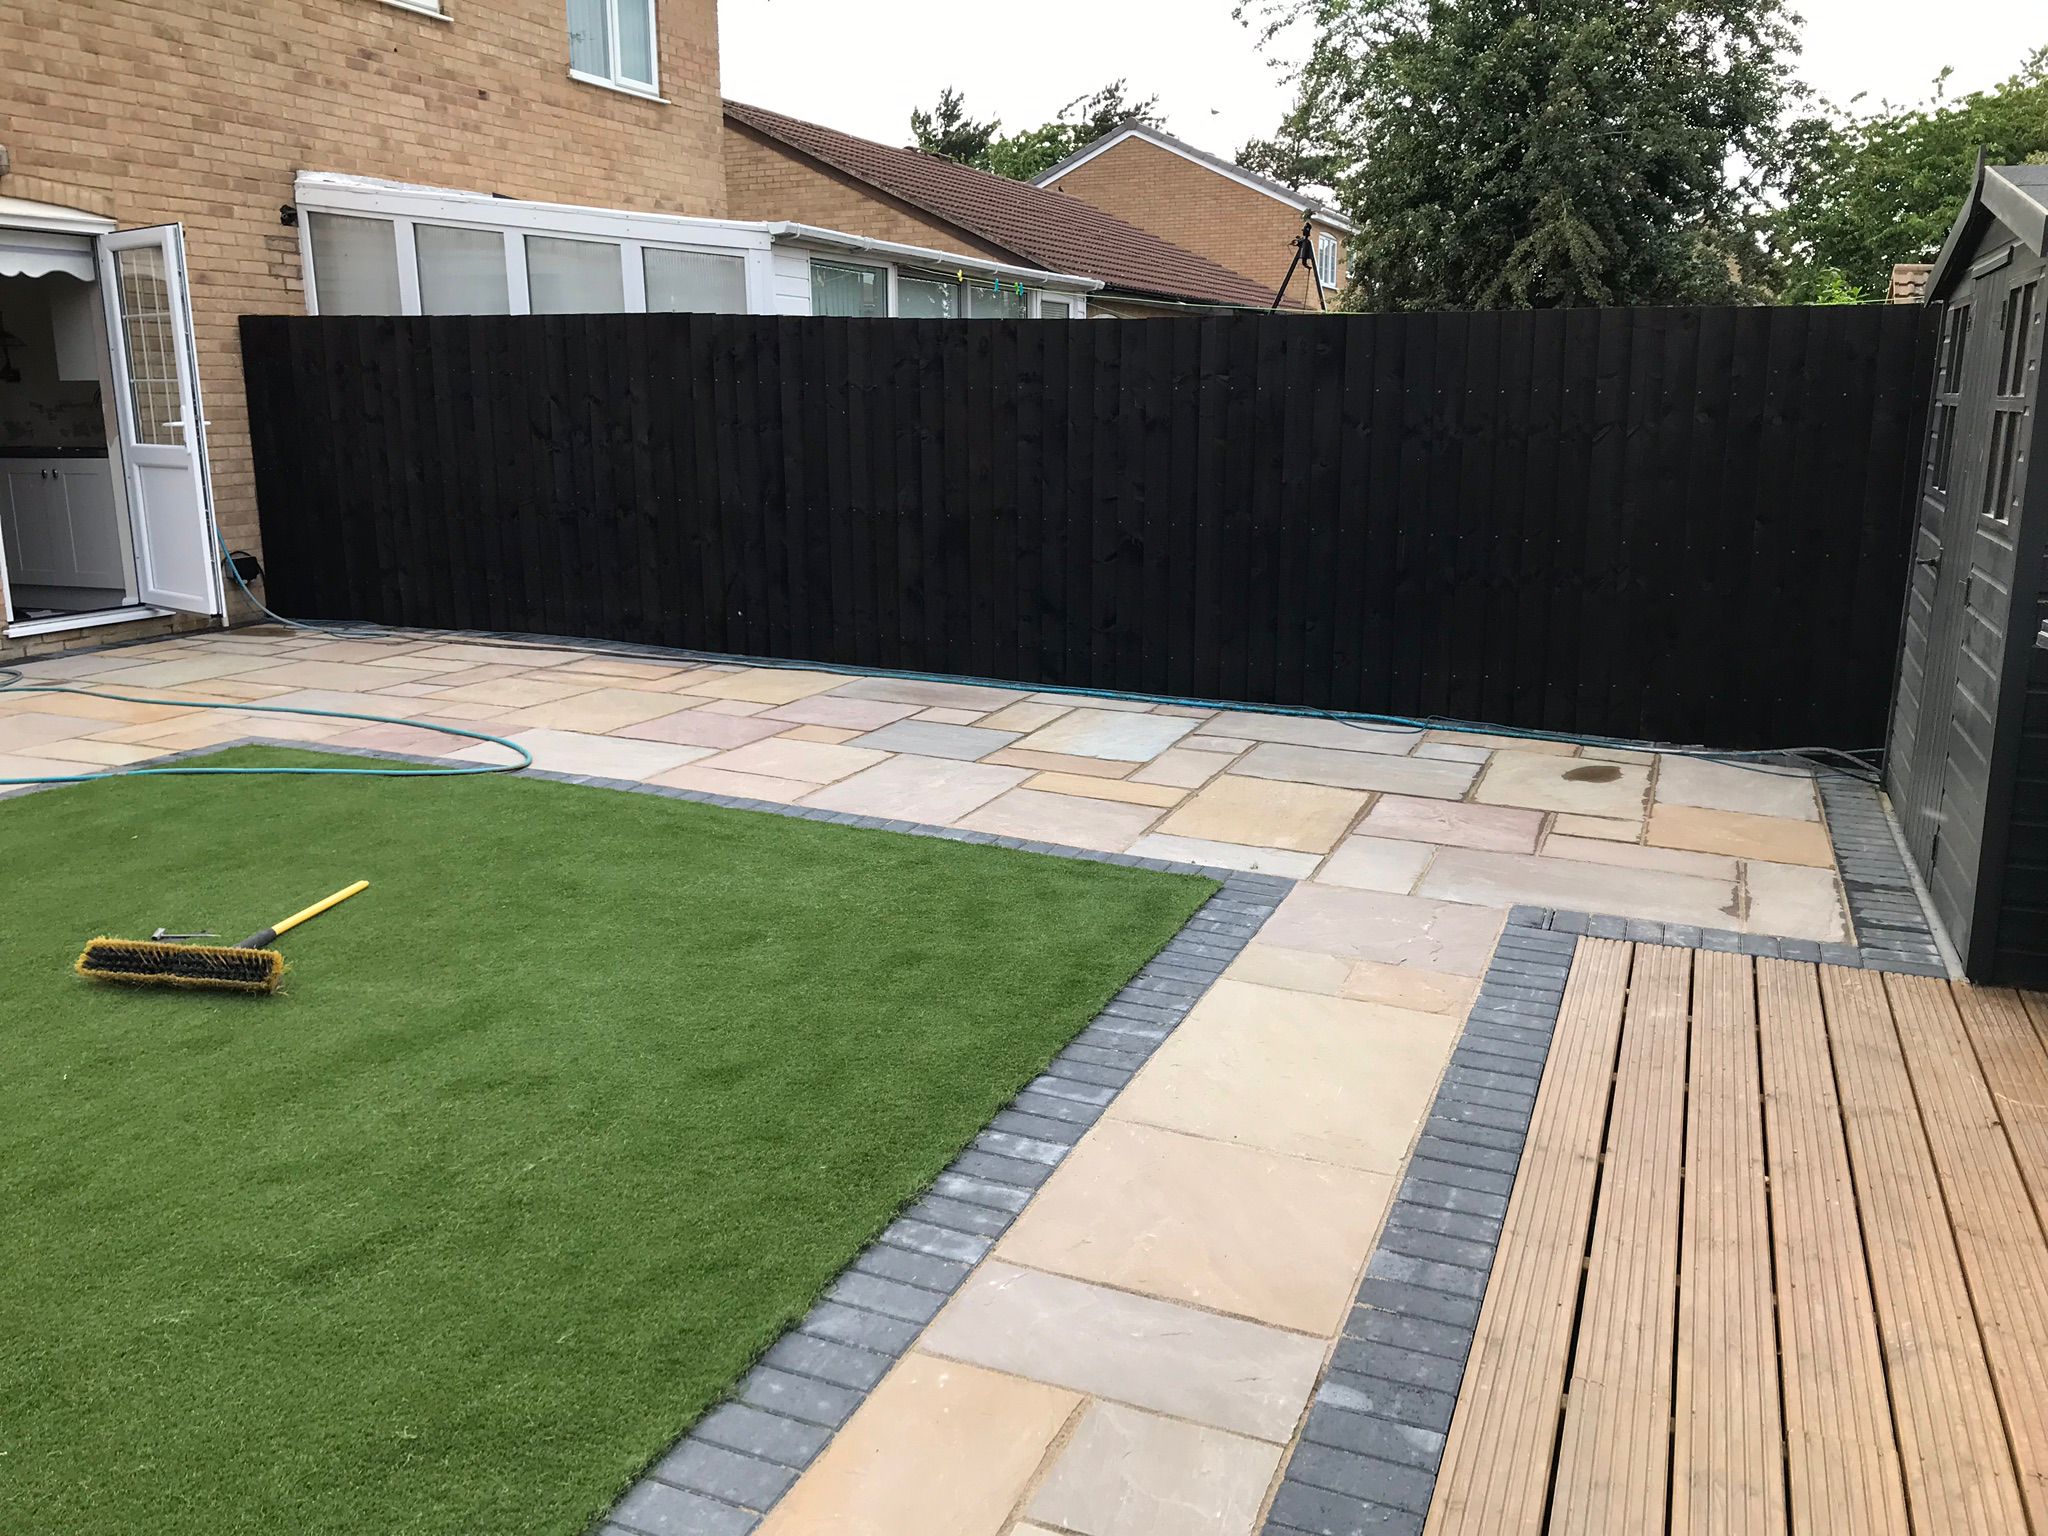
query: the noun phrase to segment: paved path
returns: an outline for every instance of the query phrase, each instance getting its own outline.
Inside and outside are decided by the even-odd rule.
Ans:
[[[240,630],[23,665],[31,680],[67,680],[160,697],[350,709],[477,727],[520,740],[544,767],[1290,876],[1301,881],[1239,959],[1085,1137],[918,1342],[779,1502],[763,1532],[1245,1536],[1257,1526],[1509,906],[1519,903],[1833,942],[1850,937],[1834,861],[1811,780],[1697,761],[1452,732],[1364,728],[1329,720],[803,670],[661,663],[432,637],[367,640]],[[252,733],[411,753],[447,753],[449,738],[411,728],[0,693],[0,776],[119,766]]]

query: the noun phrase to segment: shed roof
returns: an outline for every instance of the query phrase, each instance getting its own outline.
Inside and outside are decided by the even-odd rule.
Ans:
[[[1067,194],[1000,177],[914,150],[894,148],[747,104],[726,101],[726,118],[935,216],[1035,265],[1100,279],[1111,294],[1242,307],[1268,307],[1272,292],[1248,278]]]
[[[1971,191],[1944,243],[1927,286],[1928,300],[1943,299],[1965,270],[1977,240],[1989,220],[1996,219],[2037,255],[2048,250],[2048,165],[1979,166]]]

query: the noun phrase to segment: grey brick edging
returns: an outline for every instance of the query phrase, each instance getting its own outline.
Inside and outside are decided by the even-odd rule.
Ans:
[[[1380,1536],[1412,1536],[1423,1528],[1453,1414],[1578,937],[1546,924],[1537,908],[1512,911],[1423,1127],[1268,1514],[1267,1536],[1373,1532]]]
[[[1054,845],[1003,836],[620,780],[527,768],[519,776],[658,796],[725,808],[1149,870],[1208,876],[1222,886],[1090,1022],[842,1272],[813,1307],[595,1525],[595,1536],[742,1536],[752,1531],[909,1347],[1063,1159],[1261,927],[1296,882],[1283,877]],[[151,760],[156,767],[252,745],[438,766],[447,758],[251,736]]]

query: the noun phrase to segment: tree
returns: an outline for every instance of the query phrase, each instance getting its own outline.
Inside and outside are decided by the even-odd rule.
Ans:
[[[1783,302],[1823,302],[1830,293],[1864,302],[1886,298],[1893,264],[1929,260],[1936,254],[1966,195],[1979,149],[1993,165],[2048,159],[2048,47],[2034,51],[2015,74],[1996,87],[1949,101],[1942,97],[1948,71],[1937,77],[1929,100],[1903,108],[1885,102],[1866,112],[1829,108],[1792,126],[1786,137],[1787,177],[1785,203],[1762,220],[1763,234],[1778,265],[1778,293]]]
[[[1774,130],[1797,91],[1789,65],[1798,48],[1784,0],[1245,0],[1268,38],[1297,21],[1309,22],[1314,39],[1293,110],[1274,139],[1246,148],[1285,179],[1320,180],[1360,230],[1350,247],[1356,301],[1375,308],[1470,308],[1727,301],[1747,294],[1742,265],[1745,223],[1774,167]]]
[[[1012,179],[1029,180],[1082,147],[1130,120],[1163,126],[1156,95],[1137,102],[1126,100],[1127,81],[1119,79],[1091,94],[1070,100],[1048,123],[1010,135],[1001,135],[999,119],[979,124],[967,118],[961,94],[947,87],[933,111],[913,110],[910,120],[918,149]]]
[[[937,105],[931,112],[913,108],[910,121],[916,147],[926,153],[986,170],[990,147],[999,132],[1000,122],[994,119],[977,123],[966,116],[962,94],[950,86],[942,89]]]

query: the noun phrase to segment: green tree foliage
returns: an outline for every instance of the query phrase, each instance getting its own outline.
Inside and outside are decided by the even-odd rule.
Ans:
[[[2012,77],[1993,89],[1944,100],[1945,70],[1930,100],[1909,106],[1881,105],[1868,111],[1830,109],[1795,123],[1785,138],[1786,196],[1783,205],[1762,220],[1765,238],[1778,264],[1778,295],[1784,302],[1826,302],[1830,294],[1864,302],[1886,298],[1893,264],[1932,259],[1967,193],[1979,148],[1993,165],[2048,159],[2048,48],[2037,49]]]
[[[910,121],[917,149],[1016,180],[1028,180],[1129,120],[1163,127],[1156,95],[1136,102],[1127,98],[1127,82],[1120,78],[1097,91],[1068,102],[1051,121],[1005,136],[997,119],[978,123],[967,116],[961,93],[949,87],[943,91],[933,111],[913,110]]]
[[[1350,243],[1354,301],[1372,308],[1471,308],[1728,301],[1746,295],[1744,223],[1773,164],[1774,132],[1796,90],[1789,64],[1798,47],[1784,0],[1243,0],[1266,37],[1303,23],[1314,38],[1293,109],[1274,138],[1246,146],[1247,162],[1292,183],[1330,186],[1361,233]]]

